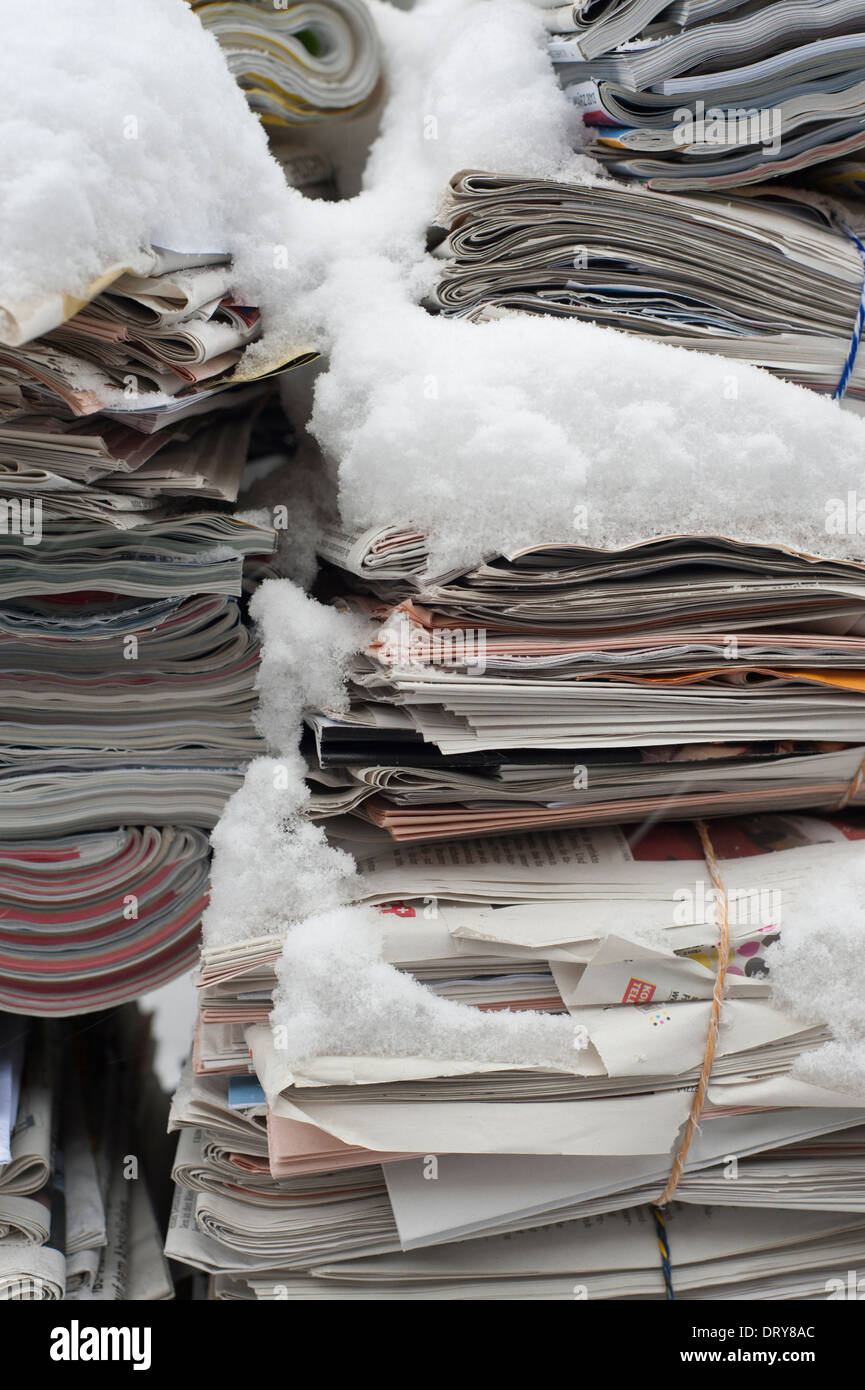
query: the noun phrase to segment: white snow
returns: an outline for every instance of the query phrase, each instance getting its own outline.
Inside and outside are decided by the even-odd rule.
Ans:
[[[373,625],[335,607],[320,604],[288,579],[271,579],[259,586],[250,605],[250,612],[257,625],[263,646],[261,661],[256,683],[262,697],[257,722],[271,749],[288,753],[296,749],[303,713],[307,710],[345,711],[348,706],[345,679],[348,658],[366,644]]]
[[[427,1059],[573,1068],[584,1043],[569,1016],[529,1012],[486,1012],[436,996],[427,987],[383,961],[383,935],[378,915],[369,909],[350,907],[314,916],[289,933],[277,968],[278,984],[271,1022],[289,1062],[324,1056],[419,1057]]]
[[[257,719],[270,746],[281,758],[259,758],[248,767],[243,786],[231,797],[211,838],[214,850],[210,903],[203,920],[204,940],[211,945],[286,931],[316,912],[349,902],[357,886],[353,859],[329,844],[322,829],[303,818],[309,801],[305,764],[297,748],[305,709],[327,708],[337,712],[346,707],[345,676],[347,659],[362,645],[369,625],[351,614],[318,603],[289,579],[272,579],[260,584],[249,607],[265,643],[257,681],[263,699]]]
[[[808,1023],[830,1025],[834,1041],[805,1054],[794,1067],[793,1076],[833,1090],[850,1092],[865,1103],[865,886],[865,851],[859,845],[846,859],[843,873],[815,875],[811,886],[785,914],[780,939],[766,951],[773,1002]]]
[[[210,904],[203,917],[203,936],[209,946],[266,935],[288,933],[293,926],[315,913],[350,902],[358,890],[354,860],[328,843],[322,830],[303,818],[308,793],[303,778],[303,763],[297,751],[280,759],[258,758],[248,768],[243,786],[231,797],[212,836],[214,855],[211,874]]]
[[[351,529],[391,522],[416,524],[430,533],[430,570],[435,573],[528,543],[559,540],[614,547],[657,535],[700,533],[787,544],[817,553],[854,558],[865,555],[862,535],[827,535],[827,509],[834,499],[865,498],[865,421],[812,394],[760,372],[587,325],[525,316],[479,325],[458,321],[431,321],[406,305],[380,326],[372,345],[362,320],[342,331],[329,373],[319,381],[313,428],[340,459],[341,507]],[[728,399],[730,380],[736,380],[737,398]]]
[[[114,265],[143,268],[142,248],[154,244],[185,252],[230,251],[235,259],[238,297],[263,307],[274,347],[284,339],[293,341],[274,250],[301,195],[286,187],[282,171],[269,152],[265,133],[230,75],[218,45],[183,0],[34,0],[26,5],[0,0],[3,81],[0,85],[0,305],[18,304],[51,293],[82,295],[93,280]]]

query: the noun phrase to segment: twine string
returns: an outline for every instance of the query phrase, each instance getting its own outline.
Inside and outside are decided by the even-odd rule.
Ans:
[[[696,825],[709,874],[716,893],[720,919],[720,937],[718,945],[718,959],[703,1061],[687,1120],[673,1162],[669,1178],[664,1191],[651,1203],[668,1300],[674,1298],[670,1252],[664,1210],[672,1200],[685,1167],[689,1151],[698,1128],[708,1089],[716,1048],[728,967],[730,947],[729,904],[718,861],[707,827],[703,821],[697,821]]]
[[[865,755],[863,758],[850,781],[845,791],[839,799],[830,809],[835,812],[843,810],[850,804],[859,791],[865,778]]]

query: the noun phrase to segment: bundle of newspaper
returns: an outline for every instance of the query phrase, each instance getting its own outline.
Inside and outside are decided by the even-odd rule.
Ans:
[[[570,1020],[574,1049],[543,1066],[418,1055],[325,1055],[288,1063],[279,1032],[312,1002],[288,943],[276,936],[203,951],[201,1017],[194,1061],[173,1103],[171,1126],[180,1131],[167,1255],[215,1275],[215,1297],[590,1298],[664,1297],[664,1281],[647,1204],[662,1192],[702,1060],[716,965],[717,907],[693,826],[679,825],[628,842],[619,829],[512,837],[449,846],[447,855],[372,856],[361,864],[367,898],[387,901],[379,913],[385,960],[442,999],[472,1004],[485,1016],[509,1007]],[[711,828],[735,911],[727,1004],[707,1104],[668,1218],[678,1298],[825,1297],[860,1257],[865,1243],[865,1098],[804,1083],[790,1075],[798,1058],[827,1040],[827,1026],[804,1023],[768,1000],[766,951],[798,907],[808,911],[825,877],[848,872],[863,827],[808,818],[753,818]],[[276,985],[288,991],[267,1024]]]
[[[161,1250],[163,1192],[148,1185],[161,1171],[161,1156],[153,1143],[165,1116],[165,1100],[153,1076],[147,1020],[131,1007],[100,1016],[83,1030],[60,1022],[28,1024],[26,1020],[0,1014],[0,1298],[7,1300],[160,1300],[173,1298],[173,1284]]]
[[[596,551],[578,543],[535,547],[439,578],[426,576],[422,536],[393,527],[352,538],[327,531],[320,546],[347,605],[370,618],[370,642],[349,673],[350,711],[308,715],[313,814],[371,823],[398,841],[423,841],[604,822],[815,807],[827,810],[865,803],[860,774],[865,746],[865,567],[768,547],[708,537],[655,540],[620,551]]]
[[[865,22],[859,0],[783,0],[783,4],[737,0],[617,0],[604,4],[580,0],[545,10],[546,26],[555,36],[549,50],[567,95],[579,106],[590,132],[588,151],[619,174],[644,179],[658,189],[727,188],[794,173],[865,148]]]
[[[153,248],[142,254],[150,264],[134,275],[121,265],[107,268],[82,301],[61,293],[0,305],[0,491],[13,496],[40,496],[42,513],[61,520],[95,519],[124,530],[164,518],[160,496],[196,496],[234,501],[247,452],[251,423],[264,392],[263,379],[314,358],[315,352],[301,347],[284,357],[246,365],[245,349],[261,335],[259,309],[238,303],[232,296],[233,267],[229,256],[220,253],[184,254]]]
[[[436,251],[445,262],[432,305],[446,314],[482,318],[509,308],[574,317],[759,366],[803,386],[856,400],[865,396],[865,361],[856,353],[865,246],[840,213],[806,191],[787,188],[732,197],[660,194],[638,185],[589,178],[575,185],[464,170],[455,176],[438,218],[443,229]]]
[[[180,255],[156,249],[148,253],[150,275],[109,267],[83,303],[62,293],[5,305],[0,313],[0,726],[0,887],[2,983],[0,1007],[27,1013],[65,1016],[133,998],[191,967],[206,893],[209,856],[206,834],[263,744],[253,725],[258,649],[241,611],[244,560],[273,553],[274,529],[231,514],[256,417],[263,419],[264,377],[310,354],[246,365],[244,350],[260,333],[259,313],[232,298],[232,264],[224,254]]]
[[[99,1010],[131,999],[192,968],[196,960],[201,914],[206,905],[210,857],[206,834],[196,828],[147,825],[45,839],[0,842],[0,1010],[54,1017]]]
[[[865,594],[862,567],[711,538],[669,538],[610,554],[562,544],[496,557],[470,571],[427,577],[423,535],[395,528],[355,537],[325,535],[326,587],[370,621],[368,646],[348,673],[349,710],[308,712],[311,809],[360,871],[355,907],[334,909],[284,933],[206,943],[201,960],[199,1020],[193,1057],[173,1104],[171,1126],[180,1130],[168,1255],[213,1275],[215,1298],[664,1298],[667,1291],[648,1205],[664,1191],[704,1064],[725,918],[729,932],[725,1006],[705,1103],[667,1216],[676,1296],[703,1299],[834,1297],[865,1248],[865,1093],[840,1065],[831,1084],[807,1068],[832,1043],[835,1020],[822,985],[806,1018],[772,991],[774,947],[820,925],[827,883],[860,884],[865,735],[861,639]],[[423,1022],[462,1004],[446,1042]],[[490,1022],[531,1026],[535,1052]],[[690,817],[710,815],[708,844]]]
[[[0,536],[0,651],[4,656],[0,690],[0,787],[0,841],[64,836],[57,862],[90,853],[74,839],[81,832],[132,824],[213,827],[227,798],[240,783],[243,766],[264,746],[253,724],[258,649],[240,610],[244,558],[274,551],[274,530],[222,512],[171,511],[126,530],[107,520],[42,520],[39,497],[0,503],[10,528]]]
[[[251,108],[268,124],[294,126],[326,121],[355,112],[371,98],[380,80],[381,58],[377,31],[364,0],[288,0],[275,6],[267,0],[251,0],[241,3],[203,3],[192,3],[204,27],[219,41],[229,69],[244,92]]]
[[[224,508],[237,494],[251,431],[266,388],[260,379],[311,354],[245,366],[244,349],[260,333],[259,311],[237,304],[231,294],[232,264],[224,254],[183,255],[155,249],[147,253],[150,275],[110,267],[92,286],[86,303],[58,293],[0,309],[0,607],[0,647],[4,656],[0,716],[4,734],[0,773],[6,792],[0,835],[18,838],[113,826],[123,821],[212,826],[243,765],[261,746],[251,722],[257,650],[239,611],[244,558],[273,552],[273,529],[239,519]],[[205,511],[189,499],[214,498]]]
[[[253,723],[258,648],[230,591],[239,592],[242,554],[232,543],[270,549],[269,532],[228,517],[189,517],[152,529],[133,545],[114,543],[126,534],[89,527],[89,535],[64,539],[79,548],[74,562],[52,563],[49,540],[14,581],[15,593],[0,605],[0,727],[2,731],[0,837],[41,837],[145,821],[213,826],[228,795],[238,786],[243,765],[263,747]],[[231,537],[220,554],[198,564],[193,547],[215,531]]]

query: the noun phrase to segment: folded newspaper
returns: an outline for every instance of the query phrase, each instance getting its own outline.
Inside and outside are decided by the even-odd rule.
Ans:
[[[839,162],[865,148],[865,24],[858,0],[785,0],[770,4],[745,4],[740,0],[709,0],[696,4],[651,0],[628,0],[611,4],[575,3],[545,10],[544,17],[552,36],[549,51],[567,95],[579,107],[589,132],[588,151],[618,175],[639,178],[658,189],[724,189],[808,171],[819,176],[828,160]]]
[[[0,1299],[18,1301],[156,1301],[174,1298],[173,1284],[160,1244],[162,1192],[148,1184],[159,1177],[151,1135],[157,1133],[164,1101],[153,1077],[146,1020],[132,1007],[99,1016],[85,1032],[60,1023],[33,1023],[4,1014],[0,1020]]]
[[[744,192],[734,196],[669,194],[619,182],[590,179],[571,184],[465,170],[454,177],[438,218],[445,232],[436,249],[445,263],[431,305],[447,315],[481,318],[512,309],[577,318],[762,367],[779,376],[818,391],[845,394],[854,402],[865,396],[865,360],[858,354],[847,377],[846,367],[862,295],[863,263],[853,223],[843,207],[825,204],[803,189]]]
[[[275,5],[254,0],[250,3],[200,3],[192,3],[205,29],[214,35],[224,52],[228,68],[244,92],[251,107],[268,124],[294,126],[322,122],[355,112],[369,100],[379,84],[381,64],[378,34],[364,0],[291,0]]]
[[[371,822],[397,841],[433,840],[610,821],[865,805],[860,769],[865,755],[865,571],[861,566],[717,538],[667,538],[617,551],[595,551],[579,544],[539,547],[492,559],[467,572],[428,579],[417,573],[423,557],[415,534],[395,529],[352,540],[330,530],[321,547],[343,589],[342,603],[369,620],[369,642],[349,672],[349,709],[307,713],[313,815]]]
[[[183,254],[156,247],[141,254],[149,261],[148,274],[113,266],[92,286],[85,301],[59,293],[32,301],[0,304],[0,490],[39,496],[44,507],[63,519],[86,513],[111,526],[137,525],[159,496],[195,495],[235,501],[248,448],[250,429],[268,377],[312,359],[316,353],[302,346],[286,357],[246,365],[245,350],[261,336],[259,309],[239,303],[232,295],[233,271],[230,258],[222,253]]]
[[[258,649],[241,611],[245,561],[272,554],[277,539],[270,524],[238,519],[225,505],[235,499],[254,431],[265,418],[263,377],[286,364],[275,360],[251,370],[243,354],[261,333],[260,312],[233,299],[231,260],[224,254],[181,254],[153,249],[143,273],[109,267],[83,302],[60,293],[0,310],[0,704],[0,871],[2,984],[0,1006],[24,1014],[59,1016],[98,1010],[132,999],[191,968],[207,896],[209,851],[206,834],[242,780],[242,770],[265,746],[253,723]]]

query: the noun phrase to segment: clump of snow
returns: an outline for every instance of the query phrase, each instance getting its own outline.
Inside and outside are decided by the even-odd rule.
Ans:
[[[366,908],[352,907],[320,913],[290,931],[277,970],[278,984],[270,1023],[280,1030],[280,1049],[288,1054],[289,1063],[320,1056],[418,1057],[441,1060],[573,1068],[582,1042],[570,1017],[532,1012],[487,1012],[438,997],[409,975],[400,972],[383,959],[383,935],[378,914]]]
[[[845,1040],[833,1040],[802,1055],[793,1066],[792,1075],[796,1079],[837,1092],[850,1094],[851,1102],[865,1103],[865,1040],[860,1029],[859,1037]]]
[[[295,748],[279,759],[261,758],[250,764],[242,787],[230,798],[212,835],[214,854],[211,875],[210,904],[203,917],[203,936],[207,945],[219,945],[263,935],[285,933],[314,913],[351,901],[359,889],[353,858],[329,844],[322,830],[303,817],[308,799],[303,760]]]
[[[845,505],[849,492],[865,497],[865,421],[814,394],[746,367],[575,322],[516,315],[487,324],[433,320],[407,305],[394,309],[371,341],[363,318],[345,327],[317,392],[312,428],[340,461],[340,503],[347,526],[358,530],[390,521],[418,526],[430,535],[430,569],[434,574],[522,544],[556,541],[615,547],[670,533],[721,534],[748,541],[774,542],[841,557],[862,558],[865,547],[854,526],[841,535],[826,533],[831,505]]]
[[[222,51],[183,0],[41,0],[37,3],[3,5],[3,77],[0,104],[0,304],[18,303],[49,293],[83,294],[91,282],[114,264],[143,269],[142,248],[154,244],[185,252],[230,251],[237,269],[236,292],[243,302],[261,305],[271,334],[268,352],[281,336],[294,340],[277,263],[286,225],[302,196],[286,186],[283,172],[268,150],[266,135],[227,69]]]
[[[367,644],[372,624],[347,611],[318,603],[288,579],[266,580],[255,593],[249,609],[259,629],[263,654],[256,683],[262,698],[257,718],[258,725],[271,748],[284,754],[293,751],[298,743],[304,711],[312,709],[340,712],[347,709],[346,675],[348,659]]]
[[[315,912],[346,903],[357,894],[358,885],[353,858],[329,843],[322,829],[305,819],[309,798],[305,764],[298,748],[304,710],[327,708],[338,711],[347,707],[345,684],[346,662],[366,641],[370,624],[353,614],[318,603],[288,579],[270,579],[259,586],[249,607],[263,639],[263,654],[257,680],[262,700],[257,720],[270,746],[281,758],[258,758],[248,768],[243,785],[230,799],[212,836],[213,858],[210,905],[203,919],[204,940],[210,945],[275,933],[281,934]]]
[[[803,1055],[793,1067],[794,1077],[837,1091],[847,1091],[865,1102],[865,870],[865,858],[859,850],[859,858],[845,857],[844,873],[815,876],[810,891],[803,892],[785,916],[781,938],[766,951],[773,1002],[809,1024],[828,1024],[833,1036],[832,1041]]]

